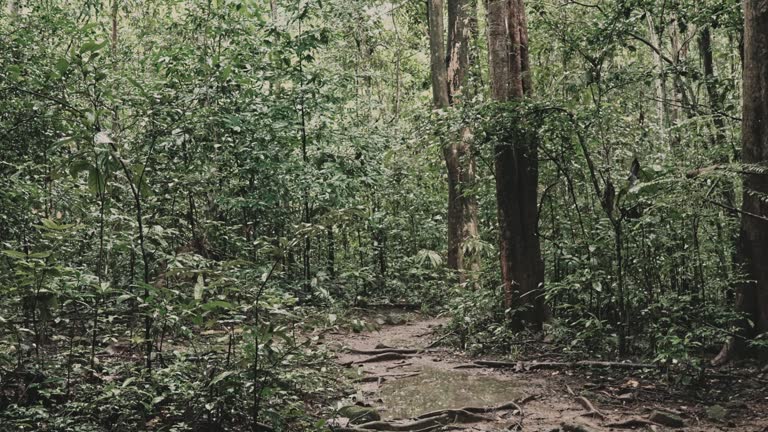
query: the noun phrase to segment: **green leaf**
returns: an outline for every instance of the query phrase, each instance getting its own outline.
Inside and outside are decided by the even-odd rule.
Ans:
[[[218,308],[225,309],[231,309],[235,306],[228,302],[224,301],[213,301],[207,303],[202,306],[204,310],[213,310]]]
[[[83,54],[89,52],[94,52],[98,51],[107,44],[107,40],[105,40],[99,43],[98,43],[94,41],[89,41],[83,44],[80,49],[80,53]]]
[[[64,75],[70,65],[68,60],[64,58],[59,58],[55,65],[56,68],[60,75]]]
[[[92,168],[89,162],[82,160],[76,160],[71,163],[69,167],[69,171],[70,175],[74,178],[80,173],[88,170]]]
[[[76,225],[74,224],[58,224],[51,219],[47,218],[42,218],[41,222],[46,229],[54,231],[64,231]]]
[[[234,371],[226,371],[219,374],[211,380],[211,381],[209,385],[212,386],[220,382],[226,378],[237,373]]]
[[[97,193],[101,194],[105,192],[106,186],[106,179],[102,172],[94,167],[90,167],[88,180],[89,190],[93,193]]]
[[[24,259],[27,257],[25,253],[13,250],[3,250],[2,253],[7,256],[12,258],[19,259]]]

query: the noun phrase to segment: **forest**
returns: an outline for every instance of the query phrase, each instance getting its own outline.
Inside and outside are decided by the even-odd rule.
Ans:
[[[637,430],[768,432],[768,0],[0,0],[0,432],[42,431],[287,432],[458,431],[591,432]]]

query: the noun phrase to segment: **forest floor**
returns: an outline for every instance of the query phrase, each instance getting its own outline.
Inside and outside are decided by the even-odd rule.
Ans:
[[[648,369],[594,368],[552,368],[544,370],[522,370],[479,367],[467,354],[443,347],[430,348],[440,336],[440,330],[447,322],[447,318],[436,318],[408,312],[390,310],[374,312],[367,318],[381,323],[379,330],[356,333],[337,333],[329,335],[323,343],[336,354],[336,362],[347,370],[356,387],[339,406],[353,405],[354,411],[342,410],[346,415],[363,417],[353,425],[348,418],[336,418],[330,423],[340,430],[387,430],[546,431],[581,432],[615,430],[661,430],[684,429],[688,431],[768,431],[768,393],[764,382],[753,375],[718,373],[695,386],[672,385],[669,377]],[[380,417],[381,421],[365,424],[364,419],[372,420]],[[546,353],[540,353],[536,359],[546,358]]]

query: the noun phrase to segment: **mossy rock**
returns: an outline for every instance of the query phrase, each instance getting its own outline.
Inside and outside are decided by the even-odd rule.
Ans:
[[[339,414],[342,416],[350,419],[350,423],[355,424],[360,424],[372,421],[377,421],[381,419],[380,414],[373,408],[354,405],[346,406],[339,409]]]

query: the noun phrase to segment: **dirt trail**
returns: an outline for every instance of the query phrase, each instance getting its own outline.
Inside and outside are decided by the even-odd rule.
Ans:
[[[684,405],[662,398],[653,399],[654,384],[630,375],[624,376],[615,385],[595,384],[601,372],[558,371],[514,372],[496,369],[478,368],[461,369],[473,360],[461,353],[444,348],[428,348],[436,339],[440,329],[448,320],[444,318],[432,318],[411,314],[403,324],[382,326],[378,331],[330,335],[325,343],[337,353],[337,362],[348,368],[350,377],[356,381],[354,395],[345,402],[375,408],[383,421],[400,424],[428,412],[467,407],[492,407],[515,400],[522,409],[522,414],[515,408],[483,413],[484,420],[473,422],[466,421],[437,430],[497,431],[513,430],[532,431],[584,431],[633,430],[612,425],[634,419],[647,419],[653,410],[664,410],[684,422],[686,431],[762,431],[768,424],[764,414],[758,416],[752,409],[737,422],[704,421],[701,414],[705,407]],[[382,347],[398,348],[406,352],[383,361],[369,362]],[[638,425],[639,430],[670,430],[674,428],[647,423]],[[600,414],[589,415],[584,399],[594,406]],[[346,426],[346,419],[337,419],[337,423]],[[417,353],[409,353],[407,349],[416,349]]]

